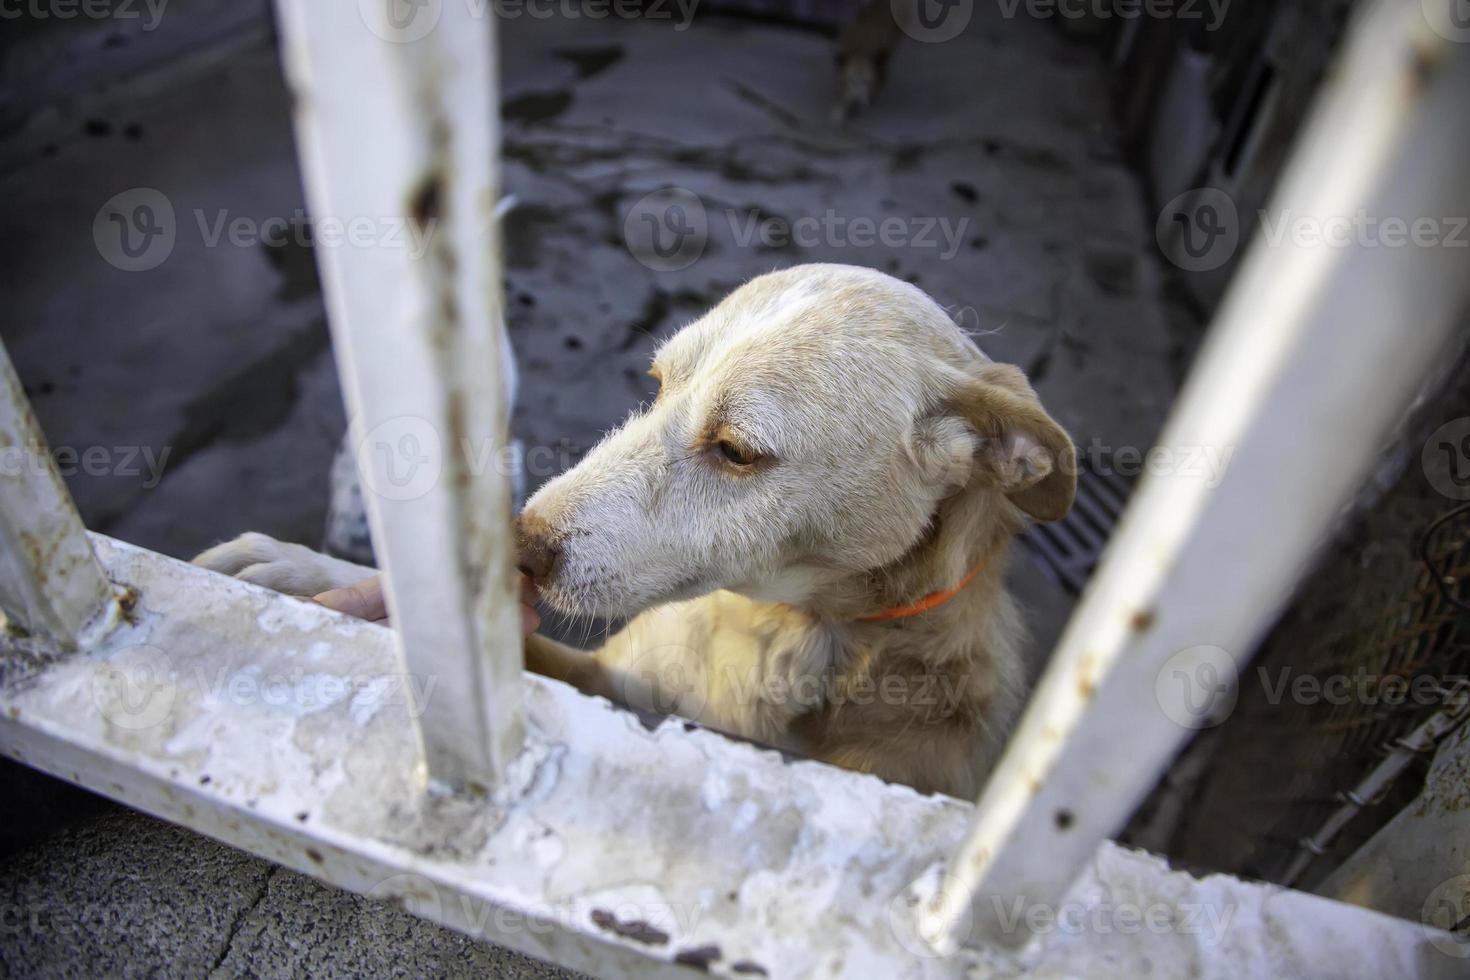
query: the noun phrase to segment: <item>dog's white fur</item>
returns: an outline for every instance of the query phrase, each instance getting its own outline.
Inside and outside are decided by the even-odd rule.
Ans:
[[[1070,440],[1042,408],[1019,370],[992,362],[919,289],[872,270],[810,264],[756,278],[662,345],[653,363],[663,387],[655,403],[632,418],[530,500],[518,523],[521,556],[551,606],[573,616],[631,617],[631,622],[591,656],[535,635],[527,643],[527,663],[534,670],[639,707],[673,711],[723,730],[931,790],[974,795],[1020,700],[1021,620],[1003,585],[1005,554],[1024,516],[1053,521],[1067,513],[1075,486],[1075,456]],[[293,553],[288,591],[309,594],[346,583],[337,571]],[[980,574],[951,600],[920,615],[880,621],[862,618],[952,587],[977,566]],[[200,556],[205,565],[231,571],[236,541]]]

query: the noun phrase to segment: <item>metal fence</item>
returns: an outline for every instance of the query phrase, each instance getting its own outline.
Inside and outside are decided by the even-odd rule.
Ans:
[[[1247,255],[1161,441],[1165,446],[1232,446],[1233,464],[1219,485],[1158,473],[1141,483],[998,768],[974,806],[770,752],[668,721],[650,730],[625,711],[523,672],[511,565],[510,491],[500,474],[460,469],[453,451],[408,495],[392,463],[440,441],[507,430],[498,258],[492,227],[497,149],[493,22],[476,4],[444,3],[435,30],[411,39],[354,31],[360,5],[280,0],[281,26],[311,207],[326,214],[407,214],[438,229],[422,260],[398,250],[344,247],[319,254],[338,359],[361,442],[393,451],[364,455],[373,534],[397,616],[395,633],[85,532],[50,464],[0,471],[1,594],[7,626],[0,678],[0,748],[9,756],[343,887],[389,898],[453,928],[600,975],[711,972],[728,976],[957,976],[1031,969],[1048,975],[1426,976],[1449,972],[1468,948],[1451,933],[1306,894],[1217,876],[1198,880],[1108,842],[1196,726],[1198,681],[1252,650],[1444,342],[1470,288],[1461,257],[1449,251],[1284,245]],[[1364,11],[1279,184],[1278,201],[1306,214],[1454,215],[1470,211],[1460,163],[1470,152],[1470,49],[1436,21],[1451,4],[1378,2]],[[40,446],[40,437],[8,360],[0,368],[0,447]]]

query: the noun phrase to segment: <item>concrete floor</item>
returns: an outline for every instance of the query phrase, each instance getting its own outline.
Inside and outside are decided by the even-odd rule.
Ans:
[[[1081,443],[1147,447],[1173,395],[1196,325],[1166,298],[1152,223],[1110,128],[1105,59],[1034,20],[985,20],[979,11],[966,33],[951,42],[900,47],[878,107],[846,131],[827,121],[835,87],[830,39],[793,28],[705,17],[681,33],[668,23],[523,18],[502,25],[505,186],[519,201],[507,224],[507,297],[522,386],[513,427],[533,453],[531,487],[560,469],[652,391],[644,372],[653,345],[755,273],[803,261],[841,261],[880,268],[918,283],[954,312],[994,357],[1025,366],[1051,410]],[[309,247],[209,244],[218,218],[292,216],[303,206],[280,75],[263,6],[232,5],[233,28],[162,71],[131,68],[133,82],[76,90],[24,111],[0,148],[5,240],[24,243],[0,268],[9,313],[0,329],[54,447],[105,447],[116,464],[68,479],[89,526],[179,557],[249,528],[314,544],[321,539],[331,458],[345,424]],[[0,975],[182,974],[559,976],[560,972],[444,930],[11,767],[0,878]],[[163,191],[177,214],[177,241],[166,262],[147,272],[124,272],[98,257],[93,218],[110,196],[142,185]],[[710,238],[698,262],[664,273],[640,264],[624,240],[625,218],[644,195],[670,184],[700,195]],[[746,242],[750,222],[831,216],[839,220],[901,218],[909,228],[963,228],[953,245],[859,246],[848,229],[809,247]],[[1072,602],[1018,551],[1011,582],[1029,611],[1039,664]],[[176,46],[218,2],[199,0],[149,37],[96,43],[97,51]],[[128,451],[168,454],[160,480],[120,465]]]

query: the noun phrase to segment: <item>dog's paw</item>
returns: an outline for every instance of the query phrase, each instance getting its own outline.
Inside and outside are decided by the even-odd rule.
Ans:
[[[193,564],[292,596],[311,597],[330,590],[345,587],[377,573],[374,569],[329,557],[299,544],[285,543],[258,532],[249,532],[204,552],[193,559]]]

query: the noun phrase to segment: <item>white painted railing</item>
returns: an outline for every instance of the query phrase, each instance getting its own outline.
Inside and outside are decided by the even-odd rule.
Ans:
[[[426,258],[384,248],[318,252],[398,633],[84,532],[50,463],[0,471],[0,599],[8,621],[0,667],[0,747],[7,755],[335,884],[403,902],[415,914],[598,975],[850,976],[1113,975],[1433,976],[1453,974],[1467,948],[1449,933],[1316,897],[1219,876],[1198,880],[1106,842],[1191,732],[1190,682],[1250,649],[1370,459],[1467,298],[1463,258],[1449,251],[1281,247],[1251,253],[1164,438],[1167,444],[1233,446],[1232,468],[1219,487],[1153,477],[1142,488],[978,807],[741,744],[669,720],[651,732],[625,711],[521,671],[505,479],[467,460],[462,436],[506,432],[497,260],[489,213],[496,199],[492,25],[473,4],[443,3],[434,30],[413,38],[360,30],[359,5],[281,0],[282,27],[312,208],[317,215],[404,214],[439,225]],[[1430,29],[1417,4],[1377,2],[1358,26],[1277,196],[1298,210],[1465,215],[1469,188],[1455,169],[1470,149],[1470,119],[1456,101],[1470,82],[1470,48]],[[27,448],[39,438],[8,360],[0,360],[0,443]]]

